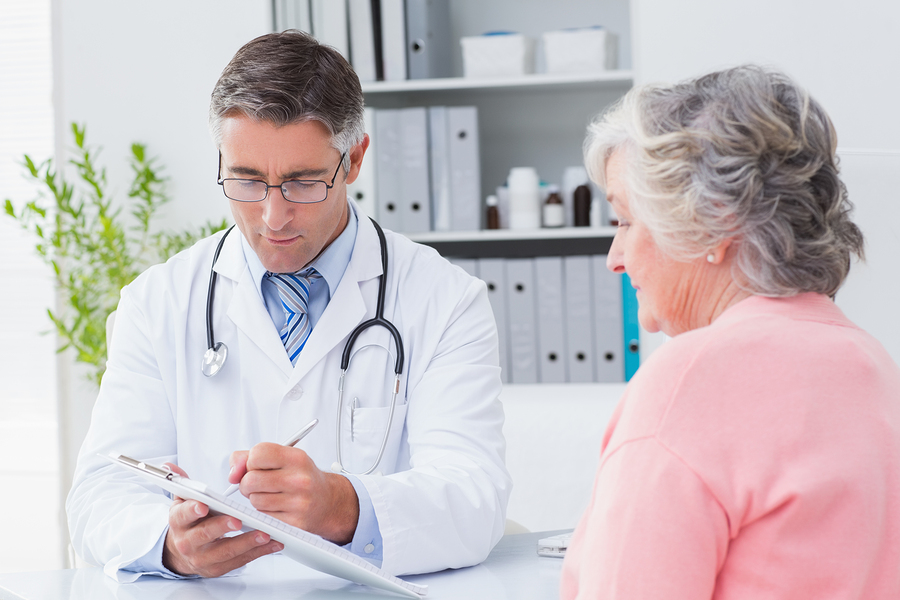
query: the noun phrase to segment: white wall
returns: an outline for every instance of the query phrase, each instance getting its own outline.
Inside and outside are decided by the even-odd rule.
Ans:
[[[132,141],[146,143],[151,155],[159,156],[171,181],[170,192],[174,200],[165,210],[163,225],[177,228],[228,215],[228,205],[215,181],[218,157],[207,130],[207,113],[210,93],[223,68],[238,48],[249,40],[272,30],[271,0],[158,0],[150,2],[111,0],[55,0],[60,25],[55,40],[58,49],[57,82],[57,134],[66,146],[71,146],[68,124],[72,121],[88,124],[88,143],[103,146],[102,158],[110,171],[111,182],[118,191],[118,198],[126,198],[130,173],[126,161]]]
[[[792,76],[824,106],[834,121],[838,134],[844,177],[851,200],[856,204],[855,220],[867,237],[868,264],[854,266],[836,301],[851,319],[877,337],[899,363],[900,359],[900,281],[900,206],[896,183],[900,154],[900,120],[896,115],[900,84],[900,3],[883,0],[840,1],[836,0],[756,0],[752,2],[724,2],[720,0],[632,0],[635,69],[638,82],[672,82],[720,68],[751,62],[777,67]]]

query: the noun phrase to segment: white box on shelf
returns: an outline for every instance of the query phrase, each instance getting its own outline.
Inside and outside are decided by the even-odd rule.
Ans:
[[[508,33],[492,33],[480,36],[464,37],[460,40],[462,48],[465,77],[479,78],[520,76],[534,72],[534,40],[522,34]]]
[[[617,36],[600,27],[593,27],[545,32],[542,36],[547,73],[573,73],[612,70],[617,69]]]

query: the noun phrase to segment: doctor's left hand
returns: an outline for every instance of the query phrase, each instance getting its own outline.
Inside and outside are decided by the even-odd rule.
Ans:
[[[272,443],[260,443],[248,451],[239,451],[232,453],[230,463],[232,468],[228,478],[230,483],[240,483],[240,490],[256,509],[306,531],[320,536],[339,545],[349,543],[352,539],[357,526],[359,515],[358,498],[351,482],[344,476],[320,470],[306,452],[300,449]]]

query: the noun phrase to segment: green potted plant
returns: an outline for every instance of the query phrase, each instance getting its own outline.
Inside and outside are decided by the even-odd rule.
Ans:
[[[85,144],[86,127],[73,123],[71,128],[75,144],[69,161],[78,177],[71,181],[48,159],[38,163],[26,154],[23,159],[28,175],[38,189],[38,196],[17,210],[10,199],[5,200],[5,212],[36,237],[36,253],[53,268],[60,299],[57,310],[47,311],[61,341],[60,352],[72,347],[76,361],[90,365],[90,378],[98,385],[105,370],[106,358],[106,320],[118,303],[120,290],[150,265],[163,261],[202,238],[226,227],[228,221],[208,222],[196,230],[151,232],[151,224],[159,208],[170,200],[165,191],[166,180],[155,158],[148,158],[144,144],[132,143],[129,161],[134,175],[128,193],[131,219],[121,213],[124,206],[115,206],[108,190],[106,169],[96,163],[99,150]]]

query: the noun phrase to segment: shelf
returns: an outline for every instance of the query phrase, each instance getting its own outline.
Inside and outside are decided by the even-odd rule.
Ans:
[[[524,230],[493,230],[462,232],[430,232],[407,235],[411,240],[432,247],[445,257],[464,258],[531,258],[543,256],[595,255],[608,253],[616,231],[615,227],[590,228],[586,227],[571,228]]]
[[[583,89],[594,88],[607,84],[611,86],[633,86],[633,75],[631,71],[616,70],[592,73],[564,74],[535,74],[505,78],[468,78],[462,77],[399,81],[393,82],[372,82],[362,84],[363,94],[380,94],[460,90],[479,91],[535,89],[548,86],[558,89]]]

